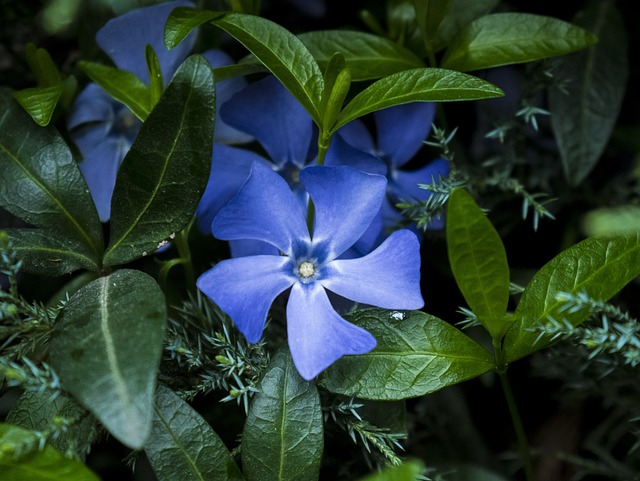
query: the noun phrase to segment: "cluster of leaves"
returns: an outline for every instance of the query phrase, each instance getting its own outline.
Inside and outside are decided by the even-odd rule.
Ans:
[[[186,58],[166,88],[152,80],[148,87],[130,73],[92,62],[82,62],[79,68],[144,122],[118,173],[108,232],[101,224],[71,148],[49,122],[57,105],[64,106],[76,80],[60,73],[44,50],[28,47],[27,57],[38,86],[19,92],[0,91],[0,206],[32,227],[7,229],[0,236],[0,272],[8,277],[8,290],[0,290],[0,368],[5,385],[25,388],[0,430],[0,464],[7,479],[48,479],[91,480],[98,478],[81,462],[102,429],[128,448],[143,451],[159,480],[219,479],[224,480],[319,479],[326,433],[331,421],[371,454],[370,468],[393,465],[361,481],[415,480],[425,473],[421,462],[401,461],[399,449],[404,430],[375,410],[405,409],[402,400],[421,397],[492,371],[498,372],[511,402],[506,372],[508,364],[542,349],[560,337],[577,336],[597,353],[621,352],[632,367],[638,360],[637,321],[605,303],[640,274],[640,232],[632,229],[610,236],[590,237],[562,251],[532,276],[512,313],[509,309],[511,274],[502,238],[472,196],[494,188],[523,197],[523,218],[532,207],[534,228],[543,217],[554,216],[529,189],[538,185],[515,174],[527,142],[521,133],[547,113],[533,103],[533,92],[524,95],[514,123],[497,127],[488,137],[497,137],[505,147],[498,158],[479,166],[458,164],[453,155],[453,135],[436,128],[435,144],[453,165],[452,174],[424,185],[433,195],[423,203],[405,202],[399,207],[422,228],[436,215],[447,214],[446,239],[451,271],[473,318],[482,328],[481,342],[436,316],[421,311],[355,310],[345,318],[373,334],[379,343],[371,353],[342,358],[313,381],[301,379],[286,347],[267,342],[250,345],[236,333],[228,318],[206,299],[194,294],[178,308],[167,307],[167,296],[150,270],[137,269],[138,262],[172,239],[188,243],[188,229],[210,172],[215,117],[215,81],[268,71],[280,80],[309,113],[318,128],[318,149],[321,157],[342,125],[381,109],[414,101],[455,102],[494,98],[504,94],[498,87],[468,72],[559,56],[592,46],[599,35],[600,43],[565,62],[557,75],[580,72],[590,63],[616,67],[625,56],[618,37],[609,38],[620,22],[612,2],[596,2],[583,28],[553,18],[521,13],[489,13],[499,1],[418,1],[389,3],[389,37],[345,30],[307,32],[297,36],[272,21],[250,14],[260,11],[256,2],[231,2],[232,12],[177,8],[166,23],[165,44],[171,49],[199,26],[214,25],[244,45],[251,55],[235,65],[212,69],[199,54]],[[578,186],[596,166],[616,120],[610,109],[584,116],[585,105],[556,92],[551,96],[549,112],[567,183]],[[86,271],[93,274],[63,305],[52,309],[20,298],[18,271],[53,277]],[[246,414],[239,450],[230,451],[208,421],[186,401],[214,394],[242,405]],[[606,105],[620,108],[625,67],[616,68]],[[594,314],[622,321],[597,328],[578,327]],[[579,86],[586,99],[601,79],[589,73]],[[151,79],[160,77],[152,50],[147,55]],[[525,475],[532,480],[532,467],[524,451]],[[517,411],[510,402],[516,429],[522,439]]]

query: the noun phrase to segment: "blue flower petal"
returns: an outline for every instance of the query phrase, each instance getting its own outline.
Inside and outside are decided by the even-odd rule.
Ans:
[[[223,121],[220,115],[216,119],[214,134],[214,139],[215,143],[232,144],[247,143],[254,139],[253,137],[243,132],[232,127]],[[241,77],[237,77],[218,82],[216,80],[216,108],[219,109],[225,103],[232,98],[232,96],[243,89],[246,85],[246,81]],[[224,52],[220,50],[209,50],[202,53],[202,54],[214,68],[230,65],[234,63],[232,58]]]
[[[307,380],[312,379],[342,356],[352,354],[364,354],[376,347],[376,340],[368,331],[349,323],[339,316],[330,303],[326,292],[319,284],[315,283],[304,286],[297,282],[292,288],[287,306],[287,320],[288,340],[294,364],[302,377]]]
[[[252,240],[231,240],[229,243],[230,253],[232,258],[262,255],[279,255],[278,250],[273,246],[262,241]]]
[[[198,278],[197,287],[217,304],[233,321],[249,342],[257,342],[261,336],[269,309],[275,298],[294,283],[291,273],[286,272],[286,267],[289,263],[289,259],[281,256],[253,256],[224,260]]]
[[[226,206],[222,208],[212,223],[212,234],[222,240],[251,239],[264,241],[276,247],[285,254],[291,254],[294,244],[301,242],[310,242],[303,206],[282,177],[268,167],[255,163],[248,178],[238,193]]]
[[[389,184],[389,190],[392,196],[397,200],[414,200],[412,199],[422,200],[426,199],[431,195],[428,190],[420,188],[417,184],[430,184],[434,180],[438,180],[439,176],[445,176],[449,174],[450,170],[450,163],[444,159],[438,159],[419,169],[414,171],[409,171],[397,170],[393,172],[393,180]]]
[[[427,137],[431,129],[435,113],[435,103],[430,103],[415,102],[392,107],[375,112],[374,116],[377,132],[377,150],[382,157],[388,159],[391,165],[400,166],[408,162],[418,151],[422,147],[422,143]]]
[[[129,147],[128,142],[124,142],[115,138],[106,137],[103,141],[96,144],[91,148],[83,152],[85,160],[78,165],[83,175],[97,209],[99,217],[102,222],[107,222],[110,218],[110,214],[111,200],[116,180],[118,169]]]
[[[187,38],[172,50],[168,50],[164,44],[164,27],[170,13],[177,7],[196,7],[192,2],[179,0],[133,10],[108,21],[96,34],[96,40],[101,49],[108,55],[119,69],[132,72],[144,82],[149,85],[148,70],[145,55],[145,49],[147,44],[152,46],[158,58],[166,86],[177,68],[191,51],[195,43],[196,35],[193,31]]]
[[[114,104],[116,101],[109,96],[104,90],[94,83],[89,83],[77,97],[74,102],[67,120],[67,129],[72,130],[86,123],[102,123],[106,133],[114,119]]]
[[[270,163],[254,152],[229,146],[216,144],[213,150],[211,170],[207,186],[196,211],[196,216],[200,230],[206,234],[211,234],[211,223],[222,207],[230,201],[237,193],[250,174],[252,165],[258,161],[268,167]]]
[[[335,166],[342,165],[349,166],[355,169],[374,174],[386,175],[387,168],[383,160],[351,145],[347,142],[338,134],[333,137],[330,147],[327,152],[325,158],[324,165],[329,166]]]
[[[313,239],[314,244],[326,245],[329,260],[337,257],[353,245],[366,231],[379,209],[385,195],[386,180],[383,176],[367,173],[343,166],[334,167],[320,166],[313,166],[300,171],[300,179],[314,202],[316,212]]]
[[[374,154],[376,150],[376,146],[371,134],[362,121],[358,119],[350,122],[338,130],[338,134],[351,145],[356,148],[368,153]]]
[[[320,281],[324,287],[339,295],[355,301],[389,309],[418,309],[425,305],[420,291],[420,244],[415,234],[404,229],[393,233],[374,251],[367,256],[357,259],[337,259],[328,264],[324,278]]]
[[[313,125],[312,119],[302,106],[282,85],[275,77],[269,76],[262,80],[250,84],[223,105],[219,111],[223,120],[233,127],[249,134],[256,138],[266,150],[272,160],[279,166],[289,163],[296,164],[300,169],[305,165],[312,137]]]

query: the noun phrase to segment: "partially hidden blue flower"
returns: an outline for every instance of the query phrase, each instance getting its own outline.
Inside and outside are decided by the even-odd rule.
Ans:
[[[387,108],[372,113],[377,134],[374,138],[361,120],[351,122],[339,130],[339,134],[350,144],[385,161],[388,184],[387,195],[383,203],[381,211],[384,228],[392,228],[402,220],[402,215],[395,205],[401,201],[424,200],[431,196],[430,192],[419,187],[418,184],[428,184],[442,176],[448,175],[450,171],[449,163],[444,159],[438,159],[416,170],[407,170],[403,169],[415,156],[421,148],[431,129],[435,113],[435,104],[431,103],[416,102]],[[441,229],[445,223],[442,218],[436,218],[430,225],[430,229]]]
[[[112,98],[95,84],[91,83],[78,96],[68,118],[68,128],[71,136],[84,158],[79,166],[86,181],[102,222],[109,221],[111,199],[119,166],[134,141],[141,124],[140,120],[125,106]],[[165,49],[163,37],[164,26],[171,11],[178,7],[194,7],[189,1],[173,1],[167,3],[133,10],[108,21],[96,34],[96,41],[119,69],[132,72],[148,85],[149,81],[145,53],[146,44],[151,45],[157,55],[166,86],[178,67],[190,52],[195,42],[195,35],[191,34],[187,39],[172,50]],[[251,137],[220,122],[216,123],[216,137],[219,142],[247,142]],[[219,105],[244,86],[244,79],[232,79],[217,85],[217,101]],[[228,65],[233,61],[223,52],[212,50],[202,54],[214,66]]]
[[[302,106],[275,77],[271,76],[248,85],[223,105],[217,114],[229,125],[255,138],[264,150],[266,157],[251,150],[225,145],[214,145],[212,166],[209,182],[196,213],[200,230],[204,233],[211,233],[211,222],[219,211],[237,192],[248,176],[253,164],[257,162],[279,173],[299,196],[301,203],[306,204],[306,194],[298,179],[302,170],[316,163],[317,147],[317,131],[310,116]],[[346,165],[372,173],[384,173],[385,167],[383,162],[372,155],[350,145],[336,137],[325,157],[325,165]],[[230,243],[233,257],[269,252],[269,248],[255,242],[238,241]],[[360,243],[372,245],[366,236]],[[377,236],[382,227],[381,223],[373,234]]]
[[[333,308],[327,295],[327,290],[354,301],[390,309],[419,309],[424,304],[420,291],[420,262],[419,243],[415,233],[405,229],[394,232],[375,250],[362,258],[344,259],[338,258],[360,238],[370,224],[385,195],[386,180],[382,175],[370,174],[345,166],[311,166],[300,171],[300,180],[315,205],[314,225],[311,235],[306,223],[306,212],[298,197],[283,178],[270,168],[259,162],[253,165],[249,177],[235,197],[221,209],[212,224],[213,235],[222,240],[251,239],[265,242],[277,249],[275,254],[232,258],[219,263],[199,277],[197,287],[227,313],[249,342],[257,342],[261,337],[270,306],[277,296],[290,288],[286,311],[288,342],[295,365],[304,379],[311,380],[343,355],[368,353],[376,346],[376,340],[369,332],[346,321]]]

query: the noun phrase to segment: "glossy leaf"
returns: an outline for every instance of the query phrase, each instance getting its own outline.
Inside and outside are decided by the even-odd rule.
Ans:
[[[266,67],[254,59],[254,61],[248,61],[244,63],[240,63],[233,65],[218,67],[213,69],[216,82],[220,82],[232,78],[258,73],[262,73],[267,72]]]
[[[623,20],[614,2],[592,2],[575,22],[596,34],[599,39],[598,43],[583,51],[561,58],[559,67],[554,73],[559,83],[565,85],[568,92],[562,92],[556,88],[549,90],[549,101],[551,124],[560,151],[566,179],[573,186],[579,185],[592,170],[600,158],[609,140],[622,105],[628,73],[627,37]]]
[[[406,461],[402,464],[398,466],[388,466],[379,472],[359,479],[359,481],[417,481],[424,478],[420,478],[420,476],[424,471],[425,468],[421,462],[416,460],[412,460],[410,461]]]
[[[165,25],[164,36],[164,42],[167,49],[172,49],[180,43],[195,29],[204,24],[209,22],[215,18],[224,15],[224,12],[217,12],[180,7],[173,10],[169,16]]]
[[[154,251],[183,228],[190,220],[206,186],[211,162],[215,110],[214,81],[211,67],[203,57],[195,55],[186,60],[180,67],[155,108],[141,127],[136,139],[119,169],[112,200],[111,221],[111,238],[104,260],[107,265],[124,264]]]
[[[129,108],[134,115],[143,121],[147,118],[152,108],[151,93],[148,87],[136,76],[131,72],[93,62],[85,61],[80,61],[77,66],[94,82],[107,92],[109,95]]]
[[[13,93],[13,96],[38,125],[45,126],[49,124],[56,106],[63,90],[63,82],[54,86],[29,88],[19,91]]]
[[[337,124],[333,129],[334,132],[344,125],[357,118],[372,112],[396,105],[419,101],[434,101],[438,102],[472,100],[500,97],[504,94],[498,87],[479,78],[458,72],[443,69],[427,68],[421,68],[396,73],[383,78],[374,83],[354,97],[345,107]]]
[[[36,47],[34,43],[28,43],[25,48],[25,56],[30,69],[39,87],[49,87],[58,85],[62,82],[62,78],[58,69],[50,55],[45,49]]]
[[[280,350],[275,355],[258,387],[260,391],[254,396],[244,427],[242,441],[242,461],[243,471],[247,481],[310,481],[318,478],[323,449],[323,425],[319,394],[314,383],[305,381],[298,373],[288,351]]]
[[[97,272],[100,268],[95,259],[82,251],[86,250],[83,245],[71,239],[61,237],[41,229],[6,229],[7,233],[14,246],[14,250],[22,261],[22,271],[31,273],[49,276],[59,276],[80,269],[85,269]]]
[[[438,51],[446,47],[459,31],[473,21],[487,14],[500,3],[500,0],[451,0],[447,14],[439,25],[433,41],[434,50]]]
[[[377,340],[378,346],[368,354],[343,357],[323,373],[320,379],[321,385],[330,391],[344,395],[377,400],[396,400],[420,396],[475,377],[494,368],[492,356],[483,348],[460,331],[446,322],[420,311],[391,311],[379,309],[370,309],[355,312],[346,316],[347,320],[371,332]]]
[[[98,262],[103,250],[102,227],[84,179],[69,148],[55,129],[38,127],[6,90],[0,90],[0,184],[0,205],[16,216],[35,226],[43,228],[57,236],[74,240],[81,246],[79,253]]]
[[[504,65],[527,62],[569,53],[588,47],[598,40],[595,36],[586,30],[555,18],[523,13],[499,13],[487,15],[476,20],[459,32],[451,42],[442,61],[442,68],[464,71],[472,71]]]
[[[82,460],[89,451],[92,443],[96,441],[98,435],[97,422],[93,416],[87,415],[86,411],[71,399],[63,395],[59,395],[53,399],[49,392],[26,391],[20,397],[7,415],[6,422],[34,431],[45,432],[60,418],[77,421],[70,424],[67,429],[48,441],[49,444],[69,457],[76,456]]]
[[[183,400],[168,388],[159,385],[156,395],[151,433],[144,449],[148,459],[159,481],[240,481],[244,479],[225,445],[205,420]]]
[[[309,32],[298,35],[298,37],[311,53],[320,66],[324,70],[335,51],[344,54],[347,67],[351,70],[352,81],[359,81],[377,79],[401,71],[424,67],[422,60],[409,50],[383,37],[362,32],[343,30],[331,30]]]
[[[166,321],[166,311],[164,295],[152,277],[139,271],[131,270],[120,270],[108,276],[99,278],[78,291],[67,303],[57,319],[50,344],[51,363],[60,377],[61,385],[98,418],[111,434],[124,444],[134,449],[141,448],[149,436],[153,413],[153,401],[157,372],[163,348],[163,340]]]
[[[35,433],[18,426],[0,423],[0,470],[2,481],[99,481],[98,477],[79,461],[66,458],[51,446],[46,445],[42,450],[38,450],[38,439]]]
[[[449,261],[455,279],[459,288],[472,311],[494,339],[499,339],[509,325],[505,318],[510,292],[510,276],[505,249],[499,235],[485,214],[466,191],[456,188],[451,195],[448,204],[446,230]]]
[[[516,360],[542,348],[549,344],[550,340],[544,336],[536,342],[538,335],[534,328],[539,324],[545,324],[550,317],[560,322],[563,318],[575,326],[584,321],[588,315],[586,311],[567,312],[559,310],[562,304],[556,297],[561,292],[575,294],[585,292],[592,298],[605,301],[609,299],[640,274],[640,233],[608,237],[591,237],[562,252],[539,270],[530,281],[523,293],[514,315],[517,320],[504,338],[504,350],[508,361]]]
[[[222,29],[241,43],[262,63],[271,71],[305,108],[317,124],[321,123],[320,105],[322,93],[324,89],[322,73],[316,61],[301,41],[294,35],[279,25],[261,17],[238,13],[229,13],[213,19],[212,23]]]

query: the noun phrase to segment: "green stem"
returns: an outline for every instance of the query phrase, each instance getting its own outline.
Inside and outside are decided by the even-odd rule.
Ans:
[[[322,128],[318,138],[318,146],[317,165],[323,165],[328,148],[329,148],[332,136],[328,135]],[[315,215],[315,207],[311,198],[309,198],[308,208],[307,213],[307,225],[310,235],[312,235],[313,229],[313,222]]]
[[[183,265],[187,282],[188,289],[191,291],[195,291],[196,279],[195,273],[192,262],[188,240],[189,233],[193,224],[193,218],[187,226],[176,235],[175,242],[181,262]]]
[[[525,479],[528,481],[534,481],[535,476],[527,438],[515,398],[513,394],[507,373],[507,367],[502,352],[501,346],[494,341],[494,348],[496,364],[496,371],[500,379],[501,385],[507,404],[516,436],[525,473]]]

